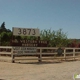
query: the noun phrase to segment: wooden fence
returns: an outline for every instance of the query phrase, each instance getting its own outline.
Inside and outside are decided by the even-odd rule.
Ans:
[[[17,54],[13,54],[13,51],[12,46],[0,46],[0,56],[6,56],[4,55],[8,56],[7,55],[12,57],[12,62],[15,62],[15,60],[26,60],[24,59],[29,60],[38,60],[40,63],[42,60],[46,60],[51,59],[49,60],[53,59],[51,60],[56,59],[62,59],[60,60],[64,59],[62,60],[73,59],[74,60],[78,58],[79,60],[80,54],[80,48],[64,48],[64,51],[61,56],[58,56],[56,51],[57,51],[58,48],[52,47],[37,47],[37,52],[35,53],[28,53],[23,55],[21,54],[22,55]],[[29,59],[24,58],[20,59],[22,58],[15,58],[20,56],[27,56],[38,57],[36,58],[27,58]]]

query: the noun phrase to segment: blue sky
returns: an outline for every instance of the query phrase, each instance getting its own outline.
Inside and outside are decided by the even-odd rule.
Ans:
[[[2,22],[5,22],[6,29],[7,28],[12,30],[12,27],[16,27],[31,28],[39,28],[41,30],[48,29],[52,28],[50,29],[57,31],[55,30],[63,29],[61,30],[65,33],[67,33],[67,37],[70,38],[75,38],[80,39],[80,0],[0,0],[0,24],[2,24]]]

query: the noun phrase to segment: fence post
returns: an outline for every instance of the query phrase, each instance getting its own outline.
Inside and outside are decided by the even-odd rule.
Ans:
[[[75,48],[73,48],[73,58],[75,61]]]
[[[64,49],[64,57],[66,61],[66,49]]]
[[[11,51],[12,63],[15,63],[15,59],[14,61],[15,57],[13,54],[13,47]]]
[[[40,59],[37,61],[42,62],[42,49],[40,47],[40,53],[38,58]]]

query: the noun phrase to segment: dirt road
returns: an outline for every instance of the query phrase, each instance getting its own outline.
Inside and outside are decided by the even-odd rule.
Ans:
[[[70,62],[63,62],[59,63],[49,62],[50,63],[46,62],[40,63],[36,62],[30,63],[22,63],[24,62],[20,63],[16,62],[17,63],[5,62],[0,62],[0,79],[5,80],[73,80],[73,74],[79,73],[80,75],[80,61],[72,61]]]

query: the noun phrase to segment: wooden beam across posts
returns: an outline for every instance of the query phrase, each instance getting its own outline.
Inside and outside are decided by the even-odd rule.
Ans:
[[[40,50],[40,52],[38,52],[35,54],[32,53],[30,54],[30,53],[23,54],[26,56],[27,55],[27,56],[38,56],[38,60],[39,62],[42,62],[42,60],[48,60],[48,59],[64,59],[66,60],[70,58],[74,58],[75,59],[76,56],[75,56],[76,52],[75,52],[75,48],[66,48],[64,50],[63,56],[54,56],[55,54],[57,54],[56,52],[52,52],[51,54],[50,52],[43,52],[44,49],[46,49],[47,50],[48,49],[48,50],[53,50],[54,51],[54,49],[58,49],[53,47],[37,47],[37,49],[39,49]],[[67,50],[73,50],[73,52],[66,52]],[[68,54],[72,54],[73,56],[67,56]],[[32,59],[32,60],[36,60],[37,58]],[[26,60],[31,60],[31,59],[26,59]],[[76,53],[80,53],[80,51]],[[43,57],[46,57],[46,58],[43,58]],[[25,60],[24,58],[23,60]],[[15,56],[16,57],[16,55]],[[52,55],[50,56],[50,55]],[[13,57],[13,58],[15,58]],[[44,55],[44,56],[43,56]],[[52,56],[52,57],[51,57]],[[16,59],[15,59],[16,60]],[[17,59],[18,60],[18,59]],[[22,59],[21,59],[22,60]]]
[[[0,46],[0,49],[11,49],[11,52],[0,51],[0,57],[2,54],[6,54],[6,55],[10,54],[12,58],[12,63],[13,63],[17,60],[21,60],[19,59],[23,60],[32,60],[30,59],[35,60],[39,60],[37,61],[42,62],[42,60],[47,60],[52,59],[50,60],[57,59],[66,59],[64,60],[73,59],[74,60],[78,58],[79,60],[80,56],[80,48],[65,48],[63,54],[63,56],[54,56],[57,55],[57,52],[54,52],[55,51],[58,49],[54,47],[37,47],[37,49],[32,48],[34,49],[34,52],[36,49],[36,54],[35,52],[33,53],[28,53],[30,52],[21,54],[19,53],[14,53],[14,52],[19,50],[14,50],[12,46]],[[24,57],[22,59],[20,58],[17,59],[17,57],[18,57],[21,56],[22,58],[22,56],[26,56],[26,58]],[[49,52],[45,52],[43,51],[48,51],[49,49]],[[32,57],[34,58],[29,58],[29,56]],[[31,48],[30,47],[30,49],[31,49]],[[38,50],[40,51],[37,51]],[[28,59],[27,58],[28,56]],[[53,51],[53,52],[52,52],[52,51]]]

